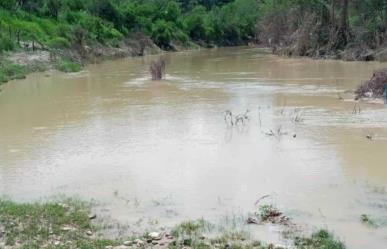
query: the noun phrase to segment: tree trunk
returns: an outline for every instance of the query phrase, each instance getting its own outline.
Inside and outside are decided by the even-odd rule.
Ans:
[[[349,40],[349,36],[348,17],[348,0],[342,0],[341,9],[341,17],[338,32],[336,46],[339,49],[343,49],[347,44]]]

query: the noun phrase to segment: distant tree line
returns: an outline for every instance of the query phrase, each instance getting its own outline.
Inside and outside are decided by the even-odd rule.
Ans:
[[[373,49],[386,46],[387,34],[387,0],[0,0],[0,51],[12,50],[22,47],[39,46],[45,48],[69,48],[80,44],[91,45],[96,43],[113,46],[139,32],[149,37],[162,48],[169,49],[174,44],[186,45],[193,42],[203,45],[214,45],[227,46],[245,44],[249,42],[258,42],[275,47],[277,46],[292,47],[291,53],[299,55],[309,55],[315,53],[326,53],[351,47],[362,47]]]
[[[184,45],[190,41],[194,41],[205,44],[230,45],[242,44],[251,39],[255,34],[255,28],[258,12],[258,3],[254,0],[119,0],[0,0],[0,50],[12,50],[26,43],[30,44],[35,43],[41,46],[59,48],[72,46],[80,42],[91,44],[96,42],[108,45],[113,45],[137,32],[141,32],[148,36],[158,45],[166,49],[174,42]]]

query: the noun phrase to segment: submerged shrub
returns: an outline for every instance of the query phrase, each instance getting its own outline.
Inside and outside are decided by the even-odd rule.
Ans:
[[[161,57],[156,60],[152,61],[150,67],[150,71],[152,76],[152,80],[161,80],[165,74],[166,61],[165,58]]]
[[[60,60],[56,65],[56,69],[60,71],[68,73],[71,72],[77,72],[81,71],[82,66],[79,63],[73,62],[69,60]]]

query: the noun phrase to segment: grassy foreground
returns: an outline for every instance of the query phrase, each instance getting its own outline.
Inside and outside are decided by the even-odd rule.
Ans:
[[[90,205],[81,201],[69,200],[63,202],[41,203],[17,203],[7,200],[0,200],[0,248],[12,249],[16,248],[29,249],[41,248],[80,249],[100,249],[151,248],[195,248],[199,249],[222,248],[247,249],[251,248],[262,249],[279,249],[283,247],[252,240],[244,233],[232,231],[225,232],[217,237],[208,238],[202,235],[210,231],[212,225],[205,220],[187,221],[175,226],[170,233],[163,232],[159,233],[155,232],[143,235],[139,239],[128,235],[125,241],[121,238],[116,240],[104,239],[98,234],[98,225],[91,221],[96,217],[90,216]],[[345,245],[326,230],[321,230],[308,237],[295,237],[293,248],[304,249],[344,249]]]

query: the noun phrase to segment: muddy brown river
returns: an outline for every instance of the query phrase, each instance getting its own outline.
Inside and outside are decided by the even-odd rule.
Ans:
[[[246,48],[229,48],[167,54],[168,61],[166,81],[151,81],[148,71],[149,62],[156,56],[108,61],[101,64],[88,66],[80,73],[66,74],[53,71],[29,75],[25,80],[13,81],[3,86],[0,95],[0,194],[19,201],[41,200],[62,195],[96,200],[99,211],[135,229],[149,229],[153,227],[170,226],[184,220],[204,217],[216,223],[248,230],[257,238],[286,244],[280,233],[281,228],[274,225],[256,226],[243,225],[244,217],[256,210],[255,201],[263,195],[271,195],[264,200],[275,205],[307,232],[322,227],[331,230],[351,248],[387,248],[387,131],[387,107],[382,103],[355,103],[351,93],[359,83],[369,78],[374,70],[387,66],[377,62],[351,62],[282,58],[273,56],[260,49]],[[231,110],[235,116],[248,110],[249,121],[232,127],[226,125],[223,118],[226,110]],[[377,229],[360,223],[361,214],[367,214],[378,223]]]

